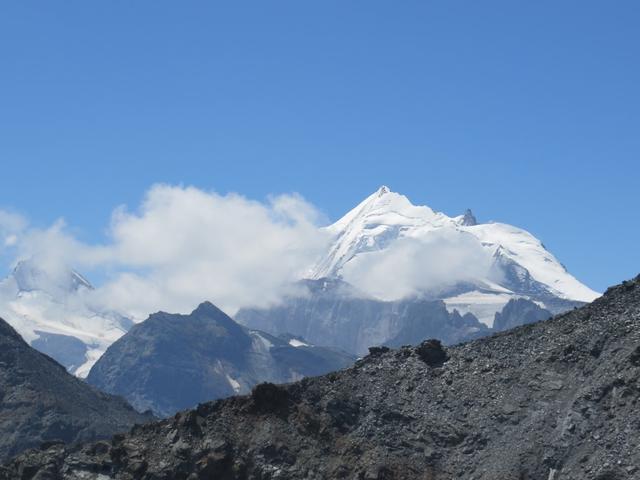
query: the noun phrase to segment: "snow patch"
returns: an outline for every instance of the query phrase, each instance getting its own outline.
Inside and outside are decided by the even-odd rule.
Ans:
[[[256,331],[251,331],[250,334],[254,340],[254,345],[258,351],[269,351],[273,347],[273,343],[267,338],[262,335]]]
[[[456,296],[444,299],[445,305],[450,312],[457,309],[460,314],[472,313],[481,322],[492,328],[495,317],[495,313],[501,312],[505,305],[512,299],[517,297],[512,293],[488,293],[477,291],[472,291]]]
[[[240,393],[241,389],[241,386],[239,382],[238,382],[234,379],[228,374],[225,374],[226,378],[235,393]]]

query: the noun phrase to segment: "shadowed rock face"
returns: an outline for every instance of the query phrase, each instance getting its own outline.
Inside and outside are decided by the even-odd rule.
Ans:
[[[250,395],[209,403],[156,424],[139,427],[109,442],[75,447],[56,446],[28,453],[9,463],[0,475],[1,480],[20,478],[73,479],[338,479],[531,480],[636,479],[640,474],[640,292],[639,278],[610,289],[591,305],[548,320],[447,349],[434,342],[393,350],[380,346],[350,369],[285,386],[261,385]]]
[[[439,338],[444,344],[453,344],[490,334],[490,329],[471,314],[461,315],[456,311],[450,313],[442,301],[417,298],[388,302],[364,296],[349,284],[337,279],[304,280],[299,284],[309,290],[309,295],[291,298],[279,305],[265,309],[241,309],[235,318],[244,325],[277,335],[288,333],[302,336],[315,345],[333,346],[356,355],[364,355],[371,345],[385,345],[396,347],[406,344],[416,344],[427,338]]]
[[[0,459],[5,459],[28,448],[36,447],[46,441],[63,441],[67,442],[86,441],[109,437],[115,433],[128,430],[134,424],[150,420],[151,416],[139,414],[122,399],[104,394],[67,373],[64,367],[45,355],[28,346],[12,327],[0,319]]]
[[[520,298],[510,300],[505,306],[502,311],[495,314],[493,329],[497,331],[502,331],[506,330],[530,323],[534,323],[542,320],[547,319],[551,316],[551,312],[539,306],[535,303],[527,299]]]
[[[74,337],[66,335],[56,334],[36,330],[35,333],[40,336],[31,342],[31,346],[37,350],[55,359],[60,363],[69,371],[73,371],[82,364],[86,362],[87,345],[80,340]]]

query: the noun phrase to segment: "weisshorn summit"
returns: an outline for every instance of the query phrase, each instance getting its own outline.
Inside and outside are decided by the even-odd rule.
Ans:
[[[372,344],[395,346],[420,343],[424,338],[435,337],[450,345],[485,335],[491,332],[546,318],[595,300],[599,294],[578,281],[538,239],[524,229],[501,223],[479,223],[471,211],[451,218],[426,206],[415,206],[407,198],[383,186],[338,221],[324,229],[331,239],[327,253],[309,270],[306,281],[301,282],[303,294],[289,296],[282,304],[266,309],[241,309],[235,318],[248,326],[275,334],[290,333],[302,336],[315,344],[334,346],[362,356]]]
[[[477,269],[468,264],[471,273],[466,279],[463,273],[448,279],[443,275],[426,275],[424,289],[435,294],[440,293],[447,304],[463,312],[469,311],[490,324],[494,316],[513,296],[525,296],[540,302],[552,310],[561,309],[569,302],[591,302],[600,295],[574,278],[540,240],[525,230],[502,223],[479,223],[469,209],[464,215],[450,217],[425,206],[414,206],[406,196],[390,191],[388,187],[383,186],[338,221],[326,228],[334,240],[328,252],[309,273],[310,278],[317,279],[329,277],[358,278],[357,272],[363,263],[374,265],[398,245],[418,248],[427,253],[431,249],[437,254],[444,252],[460,256],[469,253],[471,259],[480,259],[483,252],[489,260],[486,268]],[[415,258],[420,259],[419,251]],[[417,282],[417,291],[421,285]],[[456,263],[455,259],[448,263]]]

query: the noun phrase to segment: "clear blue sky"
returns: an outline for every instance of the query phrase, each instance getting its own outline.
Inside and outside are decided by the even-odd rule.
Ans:
[[[640,3],[636,1],[327,1],[216,2],[212,1],[15,1],[0,3],[0,207],[14,208],[43,226],[61,216],[87,241],[102,239],[112,209],[123,202],[135,208],[147,187],[156,182],[183,183],[223,192],[236,191],[259,200],[270,194],[297,191],[335,219],[383,183],[419,202],[453,215],[471,207],[480,220],[500,220],[526,228],[541,238],[577,277],[598,290],[640,272],[638,181],[640,177]]]

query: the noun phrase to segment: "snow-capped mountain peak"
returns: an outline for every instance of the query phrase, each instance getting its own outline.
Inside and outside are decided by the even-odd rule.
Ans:
[[[432,220],[437,214],[430,208],[426,206],[414,206],[406,196],[393,192],[387,186],[382,186],[335,223],[327,228],[329,232],[339,234],[342,230],[352,229],[357,226],[372,225],[376,223],[394,225],[410,225],[423,224]]]
[[[49,269],[44,268],[33,259],[26,259],[18,262],[14,268],[11,275],[15,281],[17,287],[20,292],[25,292],[42,291],[54,295],[58,295],[62,293],[71,293],[83,288],[90,290],[94,288],[88,280],[75,270],[68,268],[60,268],[53,272]]]
[[[385,194],[390,193],[390,189],[385,185],[383,185],[377,190],[378,196],[381,196]]]
[[[339,276],[342,267],[358,253],[384,249],[391,242],[401,236],[406,232],[416,228],[435,228],[454,221],[445,215],[436,212],[427,206],[414,206],[406,196],[391,191],[388,187],[383,185],[377,190],[339,220],[325,229],[335,239],[327,256],[323,258],[309,273],[310,278],[318,278]]]
[[[10,275],[0,281],[0,317],[9,322],[28,343],[59,361],[73,373],[79,376],[86,376],[93,363],[98,359],[110,344],[124,334],[132,324],[131,320],[116,312],[95,308],[87,297],[93,293],[94,288],[88,280],[73,269],[58,265],[40,264],[37,259],[30,258],[18,262]]]
[[[344,216],[326,229],[334,238],[334,242],[327,256],[320,261],[310,273],[310,278],[318,278],[339,276],[342,269],[356,254],[368,251],[381,250],[385,248],[394,240],[418,228],[425,229],[437,228],[447,225],[455,225],[457,221],[433,210],[427,206],[414,206],[406,196],[391,191],[388,187],[383,185],[377,190]]]
[[[328,251],[310,271],[309,277],[313,279],[328,277],[342,277],[346,267],[357,265],[365,258],[369,265],[375,263],[377,257],[383,262],[385,251],[403,239],[416,240],[420,248],[434,248],[433,238],[438,238],[438,248],[442,248],[442,241],[451,243],[448,254],[459,245],[477,245],[477,250],[484,250],[487,257],[493,258],[494,264],[485,277],[477,278],[473,283],[482,291],[490,290],[492,295],[501,295],[500,301],[489,309],[497,311],[514,295],[524,295],[536,299],[558,299],[562,301],[590,302],[600,294],[585,286],[567,272],[563,265],[545,248],[541,241],[525,230],[501,223],[479,223],[469,208],[463,215],[450,217],[427,206],[414,206],[407,197],[382,186],[339,220],[325,229],[334,238]],[[419,257],[429,259],[424,269],[434,268],[438,260],[437,255]],[[453,303],[464,312],[466,299]],[[487,311],[483,318],[492,318],[494,311]],[[442,285],[442,289],[455,290],[451,285]],[[452,261],[443,257],[442,262]],[[465,277],[463,284],[470,284]]]

